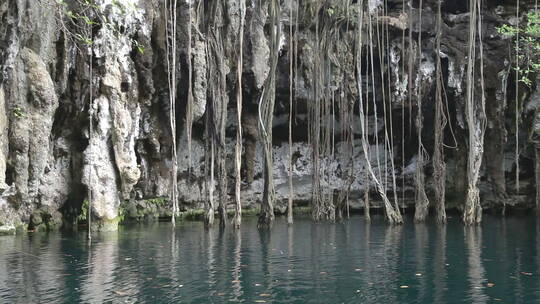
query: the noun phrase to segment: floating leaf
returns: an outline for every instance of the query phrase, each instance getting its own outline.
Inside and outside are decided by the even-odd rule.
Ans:
[[[132,292],[126,291],[117,290],[113,292],[115,293],[115,294],[122,297],[128,296],[132,294]]]

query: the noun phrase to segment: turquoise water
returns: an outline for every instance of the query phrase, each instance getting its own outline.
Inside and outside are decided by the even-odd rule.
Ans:
[[[84,233],[45,233],[0,237],[0,303],[225,303],[232,302],[255,303],[540,303],[540,222],[534,217],[512,217],[504,218],[485,216],[483,226],[476,228],[464,228],[456,217],[444,228],[433,223],[413,224],[410,218],[402,227],[388,227],[381,218],[375,218],[370,226],[359,215],[341,223],[314,223],[308,219],[296,219],[295,224],[289,228],[283,218],[279,218],[270,232],[258,231],[255,218],[245,218],[240,231],[216,228],[206,231],[199,222],[183,223],[174,229],[167,223],[121,227],[120,232],[103,234],[95,237],[90,247]]]

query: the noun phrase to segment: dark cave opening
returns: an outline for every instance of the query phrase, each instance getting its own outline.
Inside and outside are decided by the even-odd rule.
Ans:
[[[469,7],[469,0],[452,0],[448,1],[443,1],[441,7],[442,11],[447,12],[453,14],[460,14],[468,12],[469,10],[468,5]]]

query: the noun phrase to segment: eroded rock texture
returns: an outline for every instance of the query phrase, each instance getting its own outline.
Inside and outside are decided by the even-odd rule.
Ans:
[[[96,225],[116,222],[120,212],[135,217],[170,215],[168,198],[171,187],[171,135],[169,109],[164,2],[160,0],[130,0],[119,6],[108,0],[94,0],[110,26],[93,26],[90,36],[91,46],[81,43],[74,34],[75,29],[56,1],[4,0],[0,8],[0,231],[28,224],[33,228],[75,224],[86,200],[90,202]],[[349,4],[350,20],[335,26],[340,32],[323,31],[342,11],[334,6],[346,1],[320,1],[320,8],[314,2],[285,0],[281,4],[279,55],[274,126],[274,174],[278,212],[284,212],[289,193],[287,185],[288,163],[289,54],[295,52],[293,151],[294,201],[299,204],[310,204],[312,193],[312,153],[309,138],[309,110],[316,96],[317,77],[326,77],[321,92],[336,99],[333,115],[325,117],[333,146],[330,153],[323,153],[321,185],[331,195],[348,188],[351,208],[361,208],[364,192],[371,191],[374,206],[378,206],[376,192],[367,179],[358,123],[358,89],[356,77],[364,84],[363,100],[370,100],[368,125],[372,165],[380,175],[388,192],[398,191],[402,203],[414,202],[413,177],[417,163],[415,116],[416,98],[421,92],[424,118],[423,139],[428,154],[432,153],[435,85],[436,0],[425,0],[421,9],[416,1],[387,1],[387,10],[383,17],[382,1],[366,1],[364,23],[371,16],[373,33],[363,32],[362,58],[355,57],[359,0]],[[205,120],[209,113],[209,103],[218,96],[233,98],[236,84],[235,72],[240,19],[238,1],[222,0],[220,10],[210,11],[208,1],[178,1],[177,34],[177,116],[179,198],[181,210],[202,208],[208,197],[208,147],[205,143]],[[521,128],[517,130],[521,144],[521,181],[519,190],[513,188],[516,165],[512,155],[516,130],[512,127],[514,111],[515,80],[511,73],[508,46],[511,41],[497,33],[496,27],[506,23],[516,24],[514,1],[484,1],[483,19],[485,91],[488,123],[480,193],[485,208],[506,204],[529,207],[535,202],[535,177],[534,164],[538,126],[538,98],[535,87],[520,86]],[[460,208],[464,196],[466,177],[467,129],[464,113],[468,18],[466,1],[443,1],[441,53],[450,124],[446,131],[446,148],[448,206]],[[270,55],[267,1],[247,0],[244,38],[243,85],[244,112],[243,201],[245,207],[255,208],[263,197],[263,164],[258,125],[258,105],[264,84],[270,72]],[[228,104],[225,146],[228,185],[234,185],[233,159],[236,112],[234,102]],[[210,59],[211,42],[222,41],[219,71],[226,73],[226,89],[216,95]],[[186,135],[186,106],[190,93],[193,101],[193,140],[190,159]],[[338,115],[350,102],[353,142],[351,147],[342,137],[344,131],[343,116]],[[384,136],[393,125],[392,135],[393,152],[385,148]],[[430,166],[426,164],[428,195],[432,195]],[[392,187],[392,157],[397,177],[397,190]],[[362,75],[356,75],[356,65],[359,60],[365,65]],[[534,3],[522,2],[522,11],[530,9]],[[314,24],[316,14],[328,23]],[[351,148],[352,162],[342,155]],[[383,107],[393,118],[382,118]],[[380,31],[384,31],[384,49],[380,41]],[[292,41],[299,42],[296,50],[290,47]],[[232,204],[233,188],[227,190]],[[373,70],[367,68],[371,61],[375,63]],[[221,35],[218,41],[208,35]],[[288,37],[291,26],[295,37]],[[75,11],[74,3],[66,1]]]

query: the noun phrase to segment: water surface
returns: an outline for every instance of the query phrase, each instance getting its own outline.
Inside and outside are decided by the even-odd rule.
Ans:
[[[450,219],[448,225],[442,227],[432,223],[415,225],[410,218],[404,226],[388,227],[381,218],[375,218],[370,226],[359,215],[341,223],[314,223],[308,219],[296,219],[295,224],[289,228],[283,218],[278,218],[270,232],[257,230],[255,218],[245,218],[241,230],[214,228],[206,231],[199,222],[185,222],[174,229],[167,223],[121,227],[120,231],[95,236],[90,247],[84,233],[42,233],[0,237],[0,303],[225,303],[232,302],[255,303],[540,303],[540,221],[533,217],[512,217],[504,218],[485,216],[483,226],[475,228],[464,228],[457,218]]]

